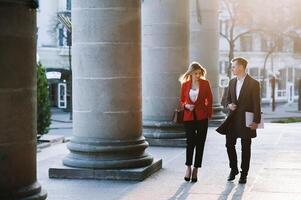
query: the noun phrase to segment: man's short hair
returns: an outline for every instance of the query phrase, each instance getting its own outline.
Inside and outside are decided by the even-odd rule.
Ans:
[[[233,62],[237,61],[237,63],[243,66],[245,70],[248,64],[248,62],[245,58],[241,57],[235,57],[237,58],[233,58],[231,61],[232,64]]]

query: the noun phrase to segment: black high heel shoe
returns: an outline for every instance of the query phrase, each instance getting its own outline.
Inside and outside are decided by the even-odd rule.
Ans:
[[[195,176],[196,176],[198,172],[197,168],[194,168],[192,172],[192,175],[191,182],[193,183],[197,182],[198,178],[197,180],[197,177],[192,177]]]
[[[198,179],[196,178],[191,178],[191,182],[194,183],[198,181]]]
[[[191,173],[192,173],[191,168],[187,168],[186,173],[184,177],[184,180],[188,182],[190,181]],[[186,177],[187,174],[189,174],[189,177]]]

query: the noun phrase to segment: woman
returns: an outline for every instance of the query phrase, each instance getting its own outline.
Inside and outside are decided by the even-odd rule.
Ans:
[[[184,178],[186,181],[197,182],[197,176],[198,170],[202,165],[202,160],[205,142],[207,134],[208,124],[208,119],[210,119],[212,115],[212,94],[209,83],[205,78],[206,72],[205,68],[196,62],[192,62],[189,67],[186,73],[181,76],[179,80],[181,83],[181,93],[180,104],[184,110],[184,129],[185,127],[187,145],[186,150],[186,163],[187,168],[186,173]],[[191,168],[194,151],[196,149],[195,153],[194,166],[193,171]]]

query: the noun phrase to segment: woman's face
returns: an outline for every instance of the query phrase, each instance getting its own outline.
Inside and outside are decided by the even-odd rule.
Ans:
[[[201,79],[203,75],[201,70],[196,70],[191,73],[192,77],[192,80],[200,80]]]

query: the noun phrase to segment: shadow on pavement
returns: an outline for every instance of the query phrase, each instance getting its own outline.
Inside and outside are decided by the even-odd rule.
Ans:
[[[189,193],[189,191],[193,185],[194,184],[188,183],[182,183],[182,184],[176,192],[171,198],[168,199],[171,200],[184,200],[188,197]]]
[[[242,200],[243,198],[245,187],[244,183],[242,186],[242,184],[238,184],[237,188],[236,189],[234,194],[233,195],[231,200]]]
[[[220,200],[227,200],[228,198],[228,197],[234,188],[235,186],[236,185],[232,182],[228,182],[227,181],[226,186],[224,190],[221,194],[221,196],[217,199]]]

